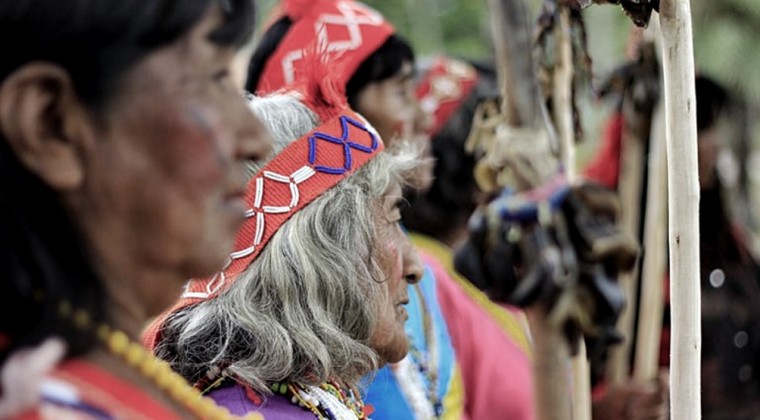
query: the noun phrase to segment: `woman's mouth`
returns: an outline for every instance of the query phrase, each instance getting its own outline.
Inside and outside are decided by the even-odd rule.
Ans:
[[[407,299],[395,305],[397,319],[401,320],[401,321],[405,322],[408,318],[409,317],[407,309],[406,310],[405,305],[409,303],[409,299]]]
[[[233,212],[240,215],[241,220],[244,219],[247,212],[249,208],[249,206],[246,200],[245,189],[237,189],[225,195],[224,202],[225,207],[229,209]]]

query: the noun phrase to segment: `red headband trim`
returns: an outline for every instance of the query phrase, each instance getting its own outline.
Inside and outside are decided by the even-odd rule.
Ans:
[[[478,81],[478,74],[475,68],[467,63],[462,61],[444,57],[437,57],[430,68],[423,76],[417,87],[417,97],[422,108],[434,116],[434,122],[429,133],[432,136],[438,133],[461,105],[475,87]]]
[[[315,0],[313,5],[300,15],[296,16],[286,1],[285,8],[294,22],[264,66],[255,93],[261,95],[292,86],[296,80],[301,79],[300,74],[308,64],[302,60],[308,49],[319,51],[326,55],[335,81],[345,86],[363,61],[379,48],[394,32],[394,28],[375,10],[363,4],[348,0]]]
[[[187,284],[179,301],[168,311],[156,318],[143,334],[143,341],[147,348],[154,348],[160,336],[160,329],[169,315],[187,306],[216,297],[228,288],[261,252],[278,229],[294,214],[359,169],[382,151],[384,146],[378,135],[362,116],[346,108],[338,115],[289,145],[252,178],[248,184],[245,196],[251,206],[246,215],[246,220],[237,235],[234,249],[224,269],[212,277],[192,280]]]

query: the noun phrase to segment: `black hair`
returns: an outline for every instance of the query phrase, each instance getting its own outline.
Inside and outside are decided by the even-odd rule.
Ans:
[[[84,102],[96,108],[113,92],[121,75],[147,53],[170,43],[186,32],[200,20],[214,1],[222,5],[227,20],[211,36],[211,40],[221,45],[240,46],[249,38],[253,30],[254,17],[252,0],[201,0],[188,1],[168,0],[147,2],[138,0],[88,2],[83,0],[68,1],[65,7],[59,4],[26,0],[17,0],[0,5],[0,42],[3,58],[0,62],[0,80],[25,63],[35,60],[40,60],[55,63],[67,70],[79,95]]]
[[[414,53],[409,43],[399,35],[393,34],[376,50],[361,63],[346,85],[346,95],[350,106],[355,109],[358,101],[358,94],[370,83],[382,81],[396,75],[401,69],[405,62],[414,63]],[[279,19],[265,31],[254,53],[249,66],[248,72],[247,91],[255,92],[266,64],[290,29],[293,23],[289,17],[285,16]]]
[[[475,157],[465,152],[465,143],[471,128],[476,108],[482,101],[498,98],[498,89],[494,67],[484,63],[471,62],[478,72],[478,81],[475,87],[439,131],[431,139],[432,156],[436,161],[434,169],[434,180],[430,188],[423,192],[408,190],[405,194],[410,205],[402,210],[402,218],[406,227],[411,230],[430,236],[445,242],[457,229],[466,224],[477,205],[478,187],[474,178]]]
[[[357,109],[359,93],[371,83],[380,82],[394,76],[399,73],[404,63],[414,64],[415,58],[413,51],[409,43],[400,36],[393,34],[382,45],[361,63],[348,82],[346,86],[346,93],[349,105],[354,109]]]
[[[223,8],[224,21],[208,38],[218,45],[240,47],[251,37],[255,21],[253,0],[130,0],[108,1],[70,0],[64,3],[28,0],[0,2],[0,85],[16,70],[33,61],[48,62],[59,66],[67,72],[80,99],[97,116],[116,94],[123,76],[150,52],[168,45],[185,34],[203,18],[215,2]],[[81,234],[66,214],[57,193],[20,163],[0,133],[0,309],[0,364],[15,349],[34,344],[51,335],[61,336],[68,343],[70,356],[84,353],[95,345],[94,334],[78,330],[71,321],[64,320],[60,311],[62,305],[86,311],[91,325],[107,321],[102,283],[90,261]]]
[[[288,16],[283,16],[267,29],[262,36],[254,52],[249,65],[246,89],[250,92],[255,93],[260,79],[267,62],[288,32],[293,22]]]
[[[697,110],[697,125],[698,131],[710,128],[718,119],[723,110],[726,108],[729,102],[729,94],[727,90],[710,77],[701,75],[696,77],[695,83]]]

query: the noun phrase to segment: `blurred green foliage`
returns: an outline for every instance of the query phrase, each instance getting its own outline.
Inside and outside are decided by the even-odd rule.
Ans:
[[[422,56],[437,53],[442,53],[472,59],[481,59],[490,55],[490,47],[488,17],[485,13],[485,1],[444,0],[372,0],[365,3],[379,11],[395,25],[399,33],[410,41],[418,54]]]
[[[760,0],[692,0],[695,60],[700,71],[713,76],[737,92],[756,102],[760,101],[760,55],[756,42],[760,37]],[[412,44],[420,55],[443,53],[466,58],[483,59],[490,57],[491,43],[486,1],[460,0],[369,0],[365,2],[383,13]],[[625,41],[632,26],[620,9],[614,6],[591,6],[583,12],[589,32],[590,51],[596,65],[596,74],[602,74],[610,70],[622,59]],[[542,0],[529,0],[534,14],[538,12]]]
[[[757,43],[760,38],[760,0],[694,0],[692,4],[695,50],[695,59],[700,70],[717,78],[737,92],[741,92],[750,100],[754,102],[760,101],[760,74],[757,70],[760,66],[760,51]]]

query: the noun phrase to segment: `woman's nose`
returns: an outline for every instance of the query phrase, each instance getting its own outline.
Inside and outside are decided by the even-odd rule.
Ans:
[[[419,101],[416,106],[415,115],[415,120],[414,129],[415,133],[422,134],[429,136],[434,127],[435,123],[435,117],[431,111],[425,109]]]
[[[418,283],[422,279],[424,268],[421,258],[410,241],[406,239],[403,250],[403,257],[404,279],[410,284]]]
[[[260,160],[266,158],[270,153],[272,149],[273,140],[269,131],[258,117],[248,108],[247,104],[243,103],[244,109],[240,111],[241,116],[238,120],[238,129],[237,158],[245,160]]]

